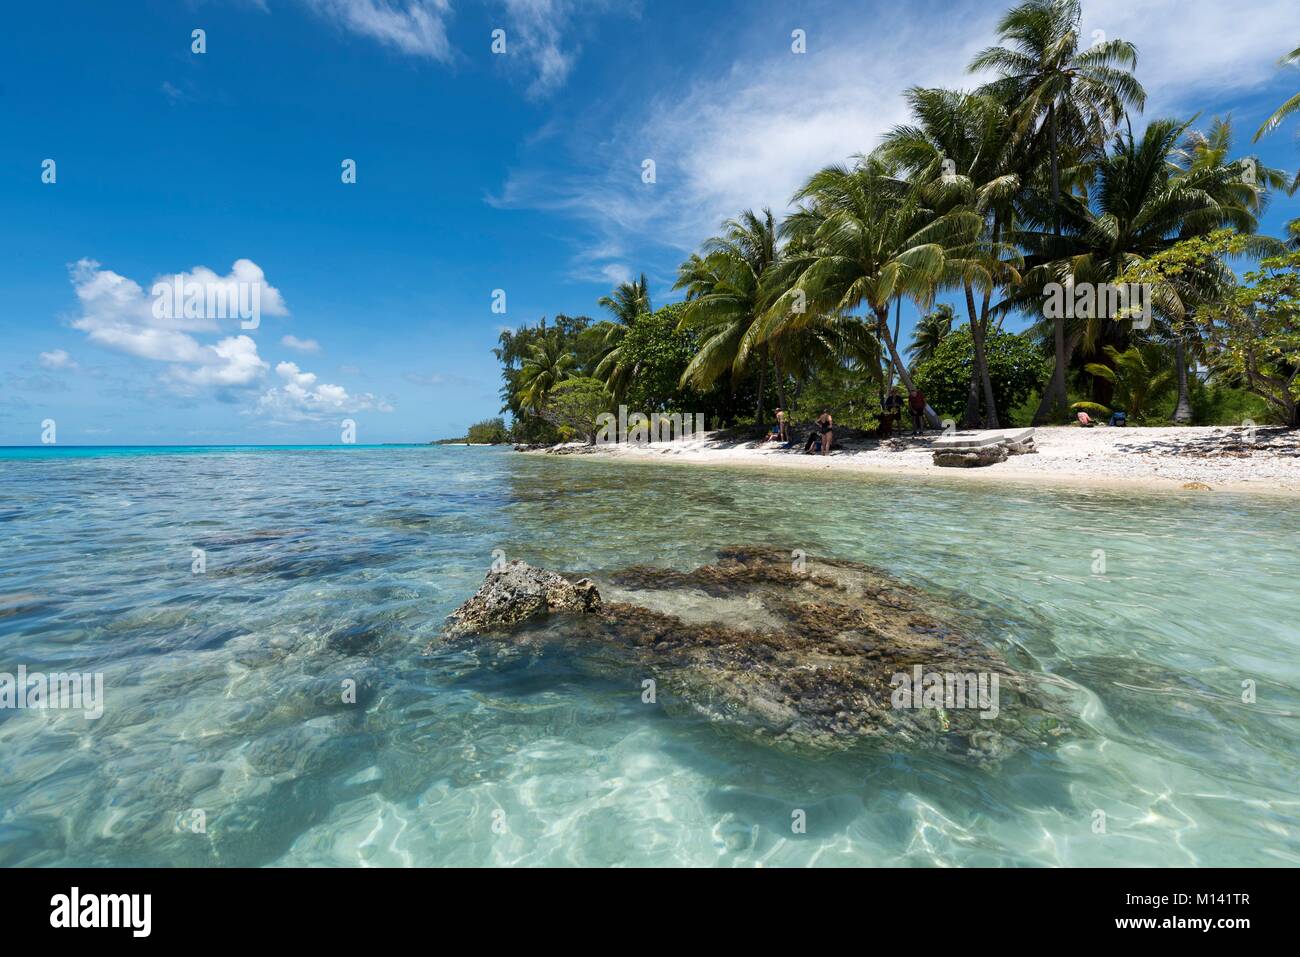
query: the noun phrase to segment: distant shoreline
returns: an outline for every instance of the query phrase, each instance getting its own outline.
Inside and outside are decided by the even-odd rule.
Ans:
[[[1040,428],[1035,431],[1036,454],[1013,456],[1004,462],[976,469],[934,466],[929,446],[936,435],[914,438],[903,435],[895,447],[875,442],[834,451],[830,456],[811,455],[753,442],[723,442],[712,432],[702,438],[643,446],[622,445],[599,447],[586,453],[604,460],[815,472],[838,471],[856,474],[995,483],[1047,485],[1087,488],[1133,488],[1206,494],[1205,490],[1185,485],[1208,485],[1212,491],[1300,497],[1300,432],[1274,428],[1259,428],[1252,443],[1246,429],[1231,427],[1082,428],[1065,426]]]

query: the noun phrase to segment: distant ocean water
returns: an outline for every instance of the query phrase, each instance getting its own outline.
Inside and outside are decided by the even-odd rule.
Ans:
[[[1294,583],[1300,504],[1241,496],[999,486],[840,475],[800,475],[527,456],[492,447],[0,448],[0,672],[102,672],[105,713],[0,709],[0,865],[500,865],[504,864],[875,865],[1300,865],[1300,807],[1295,786],[1300,750],[1300,604]],[[603,571],[641,562],[686,570],[711,560],[718,546],[762,543],[872,563],[959,602],[986,639],[1020,667],[1055,677],[1069,691],[1085,733],[985,771],[935,755],[845,754],[803,758],[744,742],[708,724],[642,704],[639,681],[594,678],[564,659],[480,661],[462,650],[423,654],[447,614],[478,587],[496,552],[559,570]],[[806,812],[807,833],[791,833],[792,811]]]

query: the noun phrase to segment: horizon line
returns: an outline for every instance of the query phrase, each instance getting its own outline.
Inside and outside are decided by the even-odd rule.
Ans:
[[[77,445],[61,443],[50,444],[6,445],[0,444],[0,449],[71,449],[94,448],[287,448],[346,448],[398,446],[413,446],[420,447],[446,440],[431,440],[429,441],[414,441],[371,443],[198,443],[172,443],[158,444],[136,443],[96,444],[83,444]]]

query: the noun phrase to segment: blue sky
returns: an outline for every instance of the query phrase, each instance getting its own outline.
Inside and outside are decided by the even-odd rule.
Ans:
[[[971,85],[962,67],[991,36],[1002,3],[975,2],[579,2],[572,0],[206,0],[117,3],[51,1],[10,6],[0,43],[0,290],[0,444],[38,444],[44,419],[55,420],[59,444],[337,442],[343,418],[356,421],[358,442],[420,441],[460,434],[469,423],[498,412],[498,370],[490,352],[500,329],[559,313],[596,314],[595,300],[621,278],[646,270],[656,304],[669,302],[676,265],[725,218],[747,206],[784,208],[794,187],[813,169],[874,146],[880,133],[906,118],[900,94],[908,85]],[[1292,0],[1255,0],[1247,12],[1218,0],[1085,0],[1085,29],[1137,42],[1150,117],[1233,114],[1242,152],[1264,116],[1300,85],[1300,71],[1276,66],[1278,57],[1300,44],[1300,16]],[[150,312],[154,282],[176,274],[259,284],[262,310],[257,329],[226,319],[161,321]],[[1293,122],[1255,148],[1265,162],[1295,171],[1300,155]],[[1300,204],[1281,197],[1264,222],[1275,235]],[[791,52],[794,29],[807,33],[807,53]],[[356,183],[340,182],[345,159],[356,161]],[[194,29],[205,30],[206,53],[191,52]],[[655,160],[656,183],[641,182],[644,159]],[[495,29],[505,30],[506,53],[490,51]],[[44,160],[55,160],[55,183],[41,182]],[[491,310],[496,289],[505,291],[505,315]]]

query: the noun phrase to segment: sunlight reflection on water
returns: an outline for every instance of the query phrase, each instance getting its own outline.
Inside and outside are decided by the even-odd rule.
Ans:
[[[69,712],[0,710],[0,864],[407,865],[593,864],[818,865],[865,864],[1275,865],[1300,863],[1296,773],[1300,677],[1294,580],[1296,503],[1242,497],[1044,489],[561,460],[466,448],[354,449],[26,457],[0,462],[0,669],[103,671],[107,710],[97,722]],[[688,569],[711,560],[717,546],[762,543],[873,563],[912,583],[942,590],[1015,663],[1073,687],[1090,734],[983,771],[930,755],[845,754],[809,758],[774,752],[641,703],[639,682],[597,678],[555,657],[482,666],[461,650],[421,654],[448,612],[478,587],[495,550],[563,571],[601,571],[642,563]],[[807,834],[791,833],[792,810],[806,811]],[[204,549],[206,573],[191,574],[192,548]],[[1241,702],[1243,680],[1256,682],[1257,704]],[[341,700],[346,681],[357,686],[356,705]],[[1106,834],[1093,833],[1095,811],[1105,811]],[[1106,573],[1094,573],[1095,550],[1105,550]],[[203,831],[186,826],[202,809]]]

